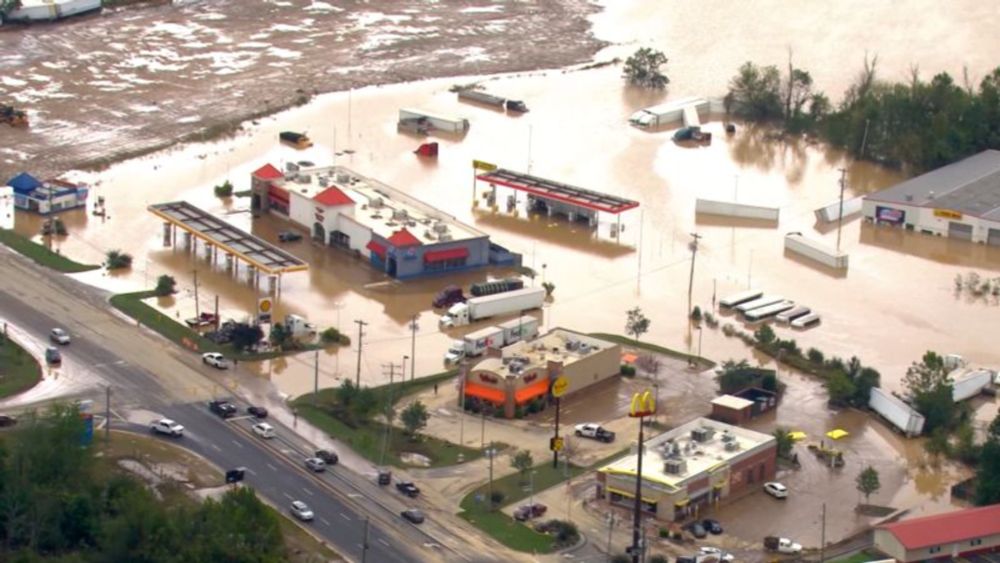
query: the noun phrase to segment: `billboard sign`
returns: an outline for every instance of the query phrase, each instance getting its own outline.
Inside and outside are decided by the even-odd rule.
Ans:
[[[474,170],[478,170],[486,172],[490,172],[495,170],[499,167],[495,164],[478,160],[473,160],[473,166]]]
[[[271,297],[263,297],[258,300],[258,322],[262,324],[269,323],[271,322],[272,314],[273,302]]]
[[[943,209],[934,209],[934,216],[937,217],[947,219],[961,220],[963,218],[963,214],[960,212],[951,210]]]
[[[898,225],[902,224],[905,219],[906,212],[902,210],[898,209],[881,206],[877,206],[876,211],[875,218],[877,222]]]

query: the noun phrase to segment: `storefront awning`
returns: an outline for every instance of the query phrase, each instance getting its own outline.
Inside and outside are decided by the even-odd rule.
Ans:
[[[545,395],[548,391],[550,383],[550,379],[546,377],[523,388],[516,391],[515,396],[515,400],[517,404],[522,404],[531,400],[539,396]]]
[[[458,247],[445,250],[435,251],[429,251],[424,254],[424,262],[437,262],[464,258],[468,257],[469,253],[467,247]]]
[[[634,492],[629,492],[613,487],[606,487],[606,491],[617,494],[627,498],[635,498]],[[654,504],[658,500],[646,497],[642,497],[642,501],[650,504]]]
[[[464,387],[464,392],[467,397],[475,397],[495,403],[502,404],[505,402],[505,394],[503,390],[498,389],[479,384],[466,381]]]
[[[375,254],[384,259],[386,254],[386,247],[373,240],[371,240],[366,246],[366,248]]]
[[[690,503],[690,499],[686,498],[681,500],[674,503],[674,506],[678,508],[682,508],[686,506]]]

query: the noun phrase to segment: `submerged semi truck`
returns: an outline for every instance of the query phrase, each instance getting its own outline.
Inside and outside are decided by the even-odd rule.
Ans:
[[[480,320],[495,316],[533,310],[542,306],[546,293],[545,288],[526,288],[487,296],[470,298],[465,302],[452,305],[439,321],[442,327],[462,326]]]

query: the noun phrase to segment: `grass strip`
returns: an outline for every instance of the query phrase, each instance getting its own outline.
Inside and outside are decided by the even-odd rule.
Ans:
[[[21,393],[34,386],[41,380],[42,370],[38,361],[19,345],[9,338],[0,336],[0,399]]]
[[[76,273],[94,270],[101,267],[98,265],[91,265],[81,264],[51,250],[45,246],[35,242],[26,237],[8,229],[0,229],[0,243],[25,256],[42,266],[50,268],[63,273]]]
[[[717,366],[714,361],[698,356],[674,350],[653,344],[640,341],[621,335],[605,333],[590,333],[589,336],[628,346],[647,350],[665,355],[671,357],[697,363],[703,369],[709,369]]]

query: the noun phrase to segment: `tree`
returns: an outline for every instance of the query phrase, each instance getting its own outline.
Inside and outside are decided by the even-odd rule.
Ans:
[[[789,458],[794,445],[794,441],[792,438],[788,429],[780,426],[779,428],[775,429],[772,434],[776,441],[777,453],[778,457]]]
[[[647,374],[654,377],[659,373],[662,368],[662,362],[659,357],[653,354],[641,354],[635,361],[635,366]]]
[[[851,399],[851,403],[856,406],[863,406],[867,405],[870,399],[871,388],[880,387],[880,374],[877,370],[867,367],[863,367],[854,378],[853,383],[854,383],[855,391]]]
[[[908,369],[903,381],[915,409],[926,418],[925,431],[932,432],[939,428],[949,429],[955,424],[959,410],[953,400],[953,386],[948,376],[943,357],[932,351],[927,351],[919,362],[914,362]]]
[[[987,429],[987,441],[995,441],[1000,442],[1000,413],[998,413],[990,424]]]
[[[982,446],[976,477],[976,494],[975,503],[980,506],[994,504],[1000,502],[1000,439],[990,439]]]
[[[415,437],[417,432],[426,426],[427,421],[429,418],[429,414],[424,404],[418,400],[408,405],[402,412],[400,417],[406,431],[411,437]]]
[[[975,444],[975,434],[971,425],[967,422],[960,425],[955,433],[956,437],[954,451],[956,457],[961,461],[969,465],[975,465],[978,461],[981,454],[981,448]]]
[[[850,399],[855,396],[857,390],[853,381],[843,371],[834,371],[826,378],[825,385],[827,389],[830,403],[834,405],[847,405]]]
[[[870,495],[878,491],[881,487],[878,472],[875,468],[869,465],[858,474],[856,478],[856,487],[859,492],[864,495],[866,504],[868,504]]]
[[[530,450],[519,450],[511,456],[510,463],[511,467],[515,469],[520,473],[521,483],[525,483],[525,477],[527,473],[534,465],[532,456]]]
[[[292,344],[292,333],[284,323],[274,323],[271,328],[269,336],[269,340],[273,346],[283,349]]]
[[[948,373],[944,366],[944,358],[933,351],[926,351],[920,362],[913,362],[904,376],[903,383],[907,389],[911,398],[915,398],[919,395],[933,391],[940,383],[948,381],[947,377]]]
[[[378,408],[379,402],[377,395],[374,390],[368,387],[358,389],[348,409],[349,415],[355,424],[362,424],[368,422]]]
[[[642,335],[648,332],[651,322],[642,312],[640,307],[636,307],[627,311],[626,333],[633,336],[637,343]]]
[[[776,336],[772,328],[767,324],[763,324],[754,332],[754,336],[758,343],[764,346],[766,346],[775,342]]]
[[[546,297],[550,297],[554,291],[556,285],[552,282],[547,281],[542,283],[542,287],[546,290]]]
[[[629,84],[652,89],[663,89],[669,82],[669,78],[661,72],[660,68],[668,62],[666,55],[660,51],[645,47],[639,49],[625,61],[623,76]]]
[[[782,105],[780,93],[781,85],[780,74],[776,66],[759,67],[751,62],[746,62],[739,69],[737,75],[730,80],[729,89],[726,98],[727,107],[737,116],[764,120],[782,117]]]
[[[220,198],[224,198],[232,196],[233,192],[233,187],[232,183],[228,180],[221,184],[214,187],[214,192],[216,196]]]
[[[244,351],[254,346],[263,339],[264,334],[261,328],[257,325],[253,325],[245,323],[236,323],[231,330],[231,342],[234,348],[238,351]]]
[[[109,270],[126,269],[131,268],[133,260],[131,255],[116,249],[107,252],[106,255],[105,267]]]
[[[345,335],[341,333],[334,327],[330,327],[321,331],[320,336],[321,340],[326,344],[331,344],[335,343],[345,345],[350,343],[349,338]]]
[[[154,290],[155,295],[161,297],[168,296],[176,292],[176,281],[172,276],[166,275],[160,275],[157,280],[157,284]]]

